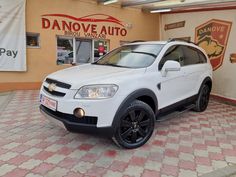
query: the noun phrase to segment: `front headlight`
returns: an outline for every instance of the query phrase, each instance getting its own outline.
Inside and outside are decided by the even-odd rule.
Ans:
[[[81,87],[78,91],[75,96],[75,99],[101,99],[110,98],[114,96],[118,89],[118,86],[116,85],[110,84],[112,85],[90,85]]]

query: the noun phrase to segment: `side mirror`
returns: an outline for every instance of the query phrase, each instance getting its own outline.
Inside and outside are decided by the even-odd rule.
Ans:
[[[180,71],[181,67],[179,62],[171,60],[169,60],[165,62],[162,68],[161,73],[162,71],[162,76],[165,77],[166,77],[167,73],[171,71]]]

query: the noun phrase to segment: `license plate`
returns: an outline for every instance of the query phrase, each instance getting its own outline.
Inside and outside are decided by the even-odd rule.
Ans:
[[[41,94],[40,97],[40,103],[50,109],[54,111],[56,111],[57,107],[57,101],[56,101],[45,96]]]

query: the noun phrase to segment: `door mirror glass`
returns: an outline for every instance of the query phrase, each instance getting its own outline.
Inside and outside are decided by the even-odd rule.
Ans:
[[[171,60],[167,60],[164,64],[162,68],[162,76],[164,77],[166,76],[168,72],[175,71],[180,71],[181,67],[179,62]]]

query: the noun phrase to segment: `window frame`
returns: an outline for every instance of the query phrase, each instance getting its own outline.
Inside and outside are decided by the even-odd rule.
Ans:
[[[41,48],[40,33],[30,32],[26,32],[26,47],[29,48],[37,48],[35,49],[40,48]],[[37,41],[36,39],[37,45],[33,46],[34,45],[28,45],[28,41],[27,38],[28,36],[35,37],[36,37]]]
[[[57,63],[57,55],[58,51],[57,46],[58,48],[58,41],[57,43],[58,38],[65,39],[71,39],[73,42],[73,47],[72,45],[73,51],[72,51],[73,53],[73,60],[72,65],[80,64],[84,64],[93,63],[95,61],[94,52],[95,42],[98,41],[106,41],[107,45],[107,53],[109,53],[110,49],[110,40],[106,39],[89,38],[73,36],[59,35],[57,35],[55,36],[56,40],[56,63]],[[91,41],[91,49],[92,47],[91,57],[90,61],[87,63],[77,63],[76,60],[76,40],[87,41],[85,40]],[[66,64],[56,64],[58,65],[64,65]]]
[[[74,50],[74,44],[75,46],[74,41],[75,43],[74,38],[73,36],[66,36],[60,35],[56,35],[56,53],[55,51],[56,55],[56,65],[58,66],[63,65],[67,65],[65,63],[59,64],[57,63],[58,59],[58,39],[65,39],[72,40],[73,44],[72,46],[73,50],[72,49],[73,55],[73,62],[71,63],[72,65],[75,61]]]

